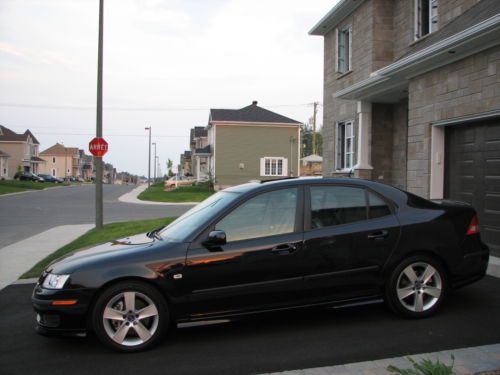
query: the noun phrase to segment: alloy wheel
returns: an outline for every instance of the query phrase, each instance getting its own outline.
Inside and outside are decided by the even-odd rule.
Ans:
[[[159,320],[159,313],[158,308],[151,298],[144,294],[136,291],[125,291],[117,294],[109,300],[104,309],[102,316],[102,320],[105,331],[109,338],[117,344],[130,347],[141,345],[149,341],[153,336],[158,328]]]
[[[425,312],[432,308],[439,300],[442,294],[443,286],[443,282],[439,271],[433,266],[425,262],[415,262],[405,267],[398,277],[396,284],[396,290],[399,301],[404,308],[410,311],[418,313]]]

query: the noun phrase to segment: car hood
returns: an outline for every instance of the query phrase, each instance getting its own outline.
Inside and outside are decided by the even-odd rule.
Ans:
[[[120,261],[120,259],[127,258],[131,256],[136,256],[147,251],[157,243],[162,243],[167,244],[171,241],[165,240],[158,240],[153,238],[149,238],[146,233],[111,241],[100,245],[76,251],[56,260],[47,267],[46,271],[58,274],[70,273],[76,269],[84,267],[86,265],[110,261],[115,263]]]

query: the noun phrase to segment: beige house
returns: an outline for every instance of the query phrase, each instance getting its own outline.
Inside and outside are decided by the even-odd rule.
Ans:
[[[191,129],[190,136],[191,159],[191,163],[192,175],[197,181],[201,181],[205,180],[209,178],[209,164],[208,162],[211,154],[210,150],[210,146],[208,144],[208,140],[207,131],[205,127],[198,126]]]
[[[40,156],[45,162],[40,169],[40,173],[48,174],[54,177],[60,178],[64,178],[72,176],[75,177],[81,177],[80,162],[80,156],[79,149],[74,147],[66,147],[62,144],[56,143],[55,145],[41,152]]]
[[[204,150],[208,161],[209,170],[215,179],[215,185],[218,189],[247,182],[251,180],[267,180],[294,176],[298,176],[300,172],[299,168],[300,148],[300,122],[291,119],[258,106],[255,100],[251,105],[237,110],[227,109],[211,109],[209,121],[207,128],[208,144]]]
[[[43,166],[44,160],[39,157],[39,143],[32,133],[28,130],[21,134],[16,133],[4,126],[0,125],[0,149],[2,153],[8,155],[8,157],[2,156],[2,162],[1,173],[2,177],[12,179],[18,170],[35,173],[40,173],[40,167]]]
[[[348,175],[376,180],[394,185],[426,198],[459,200],[471,203],[479,213],[482,237],[496,255],[500,255],[500,112],[500,0],[340,0],[309,32],[324,37],[324,85],[323,176]]]

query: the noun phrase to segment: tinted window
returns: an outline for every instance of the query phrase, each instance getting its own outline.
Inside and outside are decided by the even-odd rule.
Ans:
[[[383,200],[377,195],[373,193],[369,192],[368,194],[369,204],[369,217],[372,218],[376,218],[385,216],[391,214],[391,211],[389,207],[385,201]]]
[[[238,207],[221,220],[216,226],[216,229],[225,231],[228,242],[263,237],[280,234],[290,233],[294,231],[297,201],[297,188],[284,189],[261,194],[250,199]]]
[[[326,227],[359,221],[367,219],[367,212],[365,192],[363,188],[356,188],[340,186],[316,186],[310,188],[311,194],[311,228],[317,228]]]

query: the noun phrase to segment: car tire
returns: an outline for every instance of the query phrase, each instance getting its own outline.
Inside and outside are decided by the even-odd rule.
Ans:
[[[412,319],[429,317],[437,311],[447,293],[447,281],[445,271],[441,263],[432,257],[424,255],[419,255],[407,258],[400,263],[393,271],[390,276],[385,289],[385,300],[390,309],[399,315]]]
[[[125,281],[113,285],[103,291],[97,299],[92,312],[92,326],[96,335],[103,344],[115,350],[123,352],[135,352],[148,349],[159,343],[166,333],[170,320],[168,306],[164,296],[154,287],[146,283],[135,281]]]

